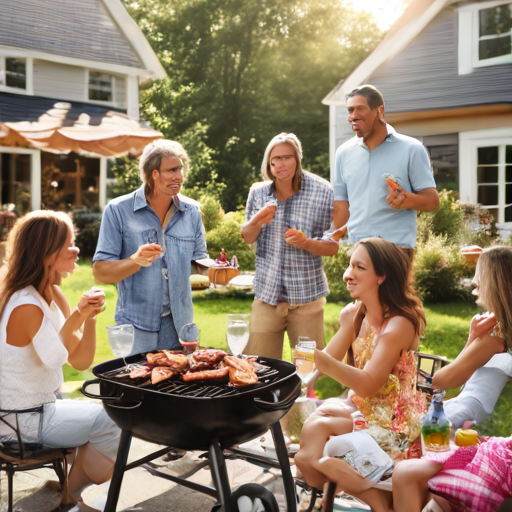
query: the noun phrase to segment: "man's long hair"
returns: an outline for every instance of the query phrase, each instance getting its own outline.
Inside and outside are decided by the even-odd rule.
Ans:
[[[270,180],[274,182],[276,181],[276,177],[272,174],[271,169],[270,155],[273,148],[280,144],[286,144],[290,146],[294,154],[297,164],[295,174],[292,181],[292,186],[295,193],[301,188],[303,170],[301,164],[303,154],[301,142],[294,133],[281,133],[273,138],[268,145],[265,151],[261,167],[261,173],[264,180]]]

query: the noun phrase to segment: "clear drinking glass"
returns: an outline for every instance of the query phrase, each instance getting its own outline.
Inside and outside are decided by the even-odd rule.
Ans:
[[[250,329],[250,314],[229,314],[227,322],[227,343],[233,355],[240,358],[248,342]]]
[[[118,358],[122,357],[125,363],[126,371],[130,371],[130,365],[127,365],[125,357],[131,354],[134,340],[134,326],[130,324],[120,324],[122,325],[107,326],[108,338],[108,342],[115,357]]]
[[[316,341],[310,340],[305,340],[300,338],[292,353],[294,365],[296,366],[297,374],[301,379],[303,384],[303,395],[306,396],[307,386],[315,370],[314,359],[314,351],[316,347]]]
[[[180,329],[179,336],[179,340],[186,355],[195,351],[198,345],[199,335],[199,331],[198,326],[194,323],[190,323],[185,325]]]

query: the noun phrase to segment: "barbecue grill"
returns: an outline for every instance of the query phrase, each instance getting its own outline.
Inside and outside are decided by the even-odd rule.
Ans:
[[[294,366],[288,362],[275,359],[259,357],[258,361],[264,368],[258,372],[258,383],[238,388],[222,382],[184,382],[176,380],[167,380],[154,385],[143,379],[130,379],[126,373],[125,362],[120,358],[102,363],[92,368],[96,379],[83,384],[82,391],[86,396],[102,400],[107,413],[122,430],[121,440],[106,505],[105,512],[115,512],[124,471],[148,462],[168,452],[172,447],[187,450],[207,450],[210,468],[215,489],[151,469],[152,473],[217,498],[217,503],[212,510],[226,512],[238,512],[236,498],[241,492],[232,495],[225,463],[225,456],[235,456],[252,462],[281,468],[289,512],[296,510],[296,494],[283,435],[279,421],[291,407],[300,393],[301,383]],[[277,461],[245,453],[236,446],[263,434],[270,428],[274,439]],[[130,464],[126,464],[132,436],[169,447]],[[129,365],[146,364],[145,354],[136,354],[125,359]],[[91,384],[99,382],[100,395],[93,394],[86,390]],[[274,498],[275,506],[270,505],[266,510],[278,512]]]

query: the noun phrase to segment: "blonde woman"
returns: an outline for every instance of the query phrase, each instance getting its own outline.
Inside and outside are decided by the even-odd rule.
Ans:
[[[19,416],[24,441],[40,442],[46,446],[64,448],[78,447],[69,478],[70,496],[62,496],[62,510],[66,510],[78,499],[80,490],[88,484],[105,482],[111,477],[120,431],[110,419],[100,404],[71,400],[56,400],[55,393],[63,382],[62,366],[66,361],[77,370],[85,370],[92,364],[96,346],[96,316],[102,309],[104,298],[93,299],[85,292],[73,311],[60,289],[54,283],[60,282],[60,278],[73,272],[79,251],[75,246],[73,224],[67,214],[50,211],[35,211],[18,220],[9,236],[7,265],[8,271],[2,284],[0,299],[0,408],[6,410],[31,408],[43,405],[43,414]]]

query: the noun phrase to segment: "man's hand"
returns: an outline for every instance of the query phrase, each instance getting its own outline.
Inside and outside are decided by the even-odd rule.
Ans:
[[[307,242],[308,238],[305,233],[296,229],[291,228],[286,231],[285,235],[285,239],[286,243],[296,247],[304,249]]]
[[[139,246],[136,253],[129,258],[141,267],[149,267],[155,260],[159,258],[162,253],[162,247],[159,244],[153,243]]]
[[[408,209],[412,209],[408,196],[414,195],[413,194],[406,192],[401,188],[393,189],[389,186],[389,194],[386,199],[391,208],[399,210]]]
[[[269,224],[274,217],[276,210],[276,205],[272,204],[267,204],[252,218],[257,224],[260,228],[264,225]]]

